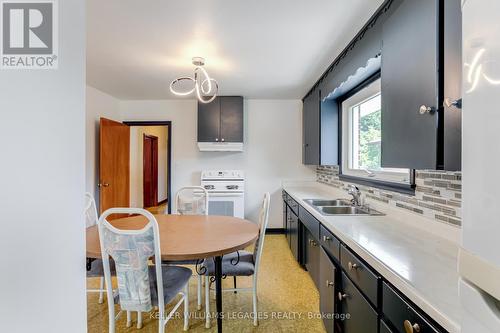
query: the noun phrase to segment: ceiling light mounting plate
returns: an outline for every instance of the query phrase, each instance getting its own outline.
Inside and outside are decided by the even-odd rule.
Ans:
[[[192,64],[196,66],[204,66],[205,62],[205,59],[202,57],[193,57],[192,60]]]

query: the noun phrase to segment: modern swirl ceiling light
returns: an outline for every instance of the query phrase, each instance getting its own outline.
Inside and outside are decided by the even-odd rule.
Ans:
[[[201,103],[209,103],[213,101],[216,97],[218,92],[218,84],[216,80],[212,78],[210,78],[207,72],[203,67],[205,63],[205,59],[201,57],[192,57],[192,63],[196,66],[194,72],[194,77],[181,77],[176,79],[171,82],[170,87],[170,91],[174,94],[180,96],[186,96],[191,94],[195,92],[198,99]],[[194,85],[192,89],[184,91],[179,91],[175,89],[175,85],[182,81],[192,81]],[[210,98],[206,98],[210,96]]]

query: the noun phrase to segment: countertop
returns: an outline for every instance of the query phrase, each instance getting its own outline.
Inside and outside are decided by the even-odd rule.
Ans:
[[[317,183],[284,183],[283,187],[288,194],[317,219],[343,242],[351,248],[363,259],[428,315],[449,332],[460,332],[460,304],[458,292],[458,277],[457,266],[458,244],[414,224],[416,223],[425,224],[420,217],[386,205],[369,202],[372,207],[386,214],[385,216],[324,216],[302,200],[309,199],[333,199],[349,197],[345,191]],[[428,225],[439,223],[431,220]]]

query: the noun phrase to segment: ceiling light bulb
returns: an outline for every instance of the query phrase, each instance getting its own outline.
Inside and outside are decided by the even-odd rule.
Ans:
[[[170,85],[170,91],[174,94],[180,96],[186,96],[191,94],[195,92],[198,99],[201,103],[209,103],[213,101],[216,97],[218,92],[218,85],[217,81],[209,76],[206,70],[202,67],[205,62],[203,58],[199,57],[192,58],[192,63],[196,66],[194,72],[194,78],[190,77],[183,77],[173,80]],[[194,83],[194,87],[192,89],[185,91],[179,91],[175,89],[175,85],[182,81],[191,81]],[[202,95],[210,95],[213,91],[213,95],[207,99]]]

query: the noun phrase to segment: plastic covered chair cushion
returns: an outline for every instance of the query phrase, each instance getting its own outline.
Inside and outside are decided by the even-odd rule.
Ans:
[[[192,275],[192,271],[188,268],[176,266],[163,266],[162,270],[164,302],[166,304],[170,303],[188,282]],[[153,306],[158,306],[158,291],[157,287],[155,266],[149,266],[149,281],[151,293],[151,301]],[[115,303],[119,305],[119,295],[115,295]]]
[[[222,274],[229,276],[249,276],[253,275],[255,271],[254,258],[253,253],[246,251],[239,251],[239,262],[234,266],[231,262],[236,262],[238,259],[238,255],[236,251],[227,255],[223,256],[222,263]],[[205,261],[202,267],[206,267],[206,271],[204,275],[208,275],[213,276],[215,273],[215,266],[214,262],[212,258],[205,260]]]
[[[154,253],[154,238],[153,229],[151,228],[142,233],[136,234],[124,234],[115,232],[110,229],[103,229],[103,242],[105,250],[112,258],[115,263],[116,273],[118,284],[118,293],[120,296],[120,305],[123,310],[147,312],[151,310],[152,306],[148,265],[148,260]]]

